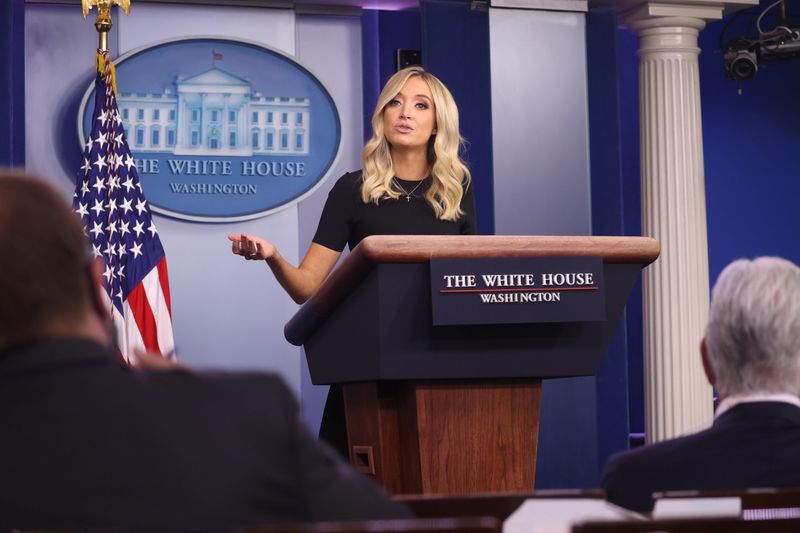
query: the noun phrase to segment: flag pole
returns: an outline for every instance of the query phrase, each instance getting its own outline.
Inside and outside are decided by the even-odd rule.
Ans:
[[[119,5],[128,16],[130,13],[130,0],[82,0],[82,6],[84,18],[87,18],[89,12],[93,6],[97,6],[98,14],[95,23],[95,27],[99,34],[99,43],[98,47],[101,52],[108,52],[108,34],[113,25],[110,10],[113,4]]]
[[[78,171],[72,209],[80,216],[94,256],[103,266],[102,293],[115,329],[119,355],[126,363],[133,364],[136,351],[159,353],[169,358],[174,358],[175,348],[166,258],[151,211],[145,198],[134,159],[126,138],[126,125],[116,99],[115,68],[108,49],[108,33],[112,26],[110,9],[115,4],[129,14],[130,0],[82,0],[84,18],[94,5],[99,9],[95,25],[100,37],[96,56],[95,105],[91,120],[91,130],[84,149],[83,164]]]

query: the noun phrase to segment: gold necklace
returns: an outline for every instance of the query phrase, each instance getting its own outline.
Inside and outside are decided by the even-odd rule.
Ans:
[[[422,184],[425,180],[425,178],[419,181],[419,182],[411,191],[407,191],[398,181],[397,179],[393,178],[393,181],[396,186],[401,189],[403,195],[408,202],[410,202],[413,194]]]

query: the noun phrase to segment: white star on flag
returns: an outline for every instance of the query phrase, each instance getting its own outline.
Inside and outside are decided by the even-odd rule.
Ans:
[[[139,243],[134,243],[133,248],[132,246],[131,251],[134,255],[134,257],[137,257],[142,254],[141,250],[141,246],[143,246]]]
[[[103,206],[100,200],[96,198],[95,203],[95,204],[91,209],[99,216],[103,211]]]
[[[97,159],[94,164],[94,165],[98,166],[98,172],[102,172],[103,167],[107,164],[103,158],[102,158],[98,155]]]
[[[95,238],[101,234],[102,234],[102,227],[99,221],[94,221],[92,230],[89,231],[95,235]]]
[[[134,227],[133,231],[135,232],[137,237],[138,237],[143,233],[144,233],[143,227],[143,223],[139,221],[137,221]]]
[[[112,268],[110,264],[106,264],[106,267],[103,275],[106,279],[109,283],[113,274]]]

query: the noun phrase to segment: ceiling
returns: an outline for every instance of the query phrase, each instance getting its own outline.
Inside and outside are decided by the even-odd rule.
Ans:
[[[410,9],[415,9],[419,7],[420,0],[293,0],[294,5],[315,6],[340,6],[357,7],[365,9],[385,9],[389,10]],[[758,4],[758,0],[658,0],[658,4],[708,5],[723,4],[730,8],[743,7]],[[590,9],[605,9],[626,10],[646,0],[586,0]],[[481,4],[485,6],[491,4],[492,0],[460,0],[465,3]],[[527,3],[534,5],[543,0],[517,0],[523,4]],[[267,3],[271,0],[261,0]]]
[[[419,0],[294,0],[295,4],[304,5],[319,5],[342,6],[359,7],[363,9],[383,9],[390,10],[415,9],[419,7]]]
[[[362,9],[395,10],[418,9],[421,0],[133,0],[133,3],[170,3],[257,7],[292,8],[302,12],[337,13],[347,14],[356,13]],[[723,4],[727,10],[742,8],[754,4],[758,4],[758,0],[658,0],[659,4],[679,3],[686,5],[715,5]],[[611,9],[617,11],[627,10],[645,0],[586,0],[590,9]],[[24,0],[28,3],[39,3],[80,4],[82,0]],[[476,6],[485,7],[491,4],[491,0],[460,0],[465,3],[471,3]],[[560,0],[516,0],[523,3],[556,2]]]

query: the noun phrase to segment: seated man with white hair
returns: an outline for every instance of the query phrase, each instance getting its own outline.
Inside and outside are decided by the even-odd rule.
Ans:
[[[652,507],[652,492],[671,490],[719,490],[761,487],[800,487],[800,330],[800,267],[786,260],[774,257],[761,257],[754,260],[737,260],[724,269],[714,287],[705,336],[701,344],[703,366],[709,382],[716,387],[721,400],[712,427],[698,433],[617,454],[608,460],[601,483],[611,502],[638,511],[649,511]]]

